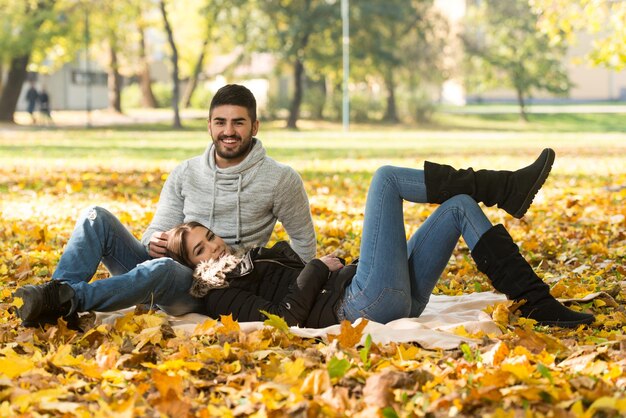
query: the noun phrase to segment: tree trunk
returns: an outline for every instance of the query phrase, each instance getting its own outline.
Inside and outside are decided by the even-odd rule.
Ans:
[[[385,79],[385,83],[388,94],[387,97],[387,104],[385,114],[383,118],[385,122],[390,122],[395,123],[399,121],[396,104],[395,93],[395,84],[392,70],[389,70]]]
[[[157,103],[151,87],[151,77],[149,63],[147,56],[146,49],[145,32],[143,27],[139,27],[140,41],[139,45],[140,49],[140,70],[138,75],[141,94],[141,102],[143,107],[150,108],[157,108]]]
[[[324,111],[328,95],[326,78],[325,77],[320,81],[316,82],[316,87],[318,90],[321,97],[319,101],[313,109],[313,118],[317,120],[324,120]]]
[[[301,60],[297,58],[294,64],[294,94],[290,108],[290,111],[287,123],[287,128],[293,129],[297,129],[297,122],[299,118],[300,109],[302,101],[303,93],[303,84],[304,66]]]
[[[190,105],[191,98],[196,88],[200,73],[202,69],[206,52],[207,47],[211,37],[210,33],[205,39],[203,43],[197,60],[192,74],[186,86],[181,102],[184,108],[188,108]]]
[[[0,121],[2,121],[14,123],[14,115],[17,105],[23,84],[26,79],[27,73],[27,67],[30,57],[30,51],[28,54],[13,58],[11,61],[6,81],[0,97]]]
[[[178,53],[174,39],[172,29],[169,23],[165,6],[164,0],[160,0],[160,7],[164,22],[165,29],[168,37],[168,41],[172,50],[172,57],[171,59],[173,68],[172,77],[173,84],[172,99],[172,105],[174,112],[174,116],[173,127],[178,129],[182,128],[179,110],[179,80],[178,57]]]
[[[121,113],[121,76],[119,73],[119,65],[117,57],[117,54],[114,42],[109,43],[110,64],[108,70],[108,87],[109,109],[119,113]]]
[[[528,122],[528,118],[525,107],[525,102],[524,95],[522,90],[518,88],[519,89],[516,89],[518,105],[519,105],[520,117],[521,121]]]

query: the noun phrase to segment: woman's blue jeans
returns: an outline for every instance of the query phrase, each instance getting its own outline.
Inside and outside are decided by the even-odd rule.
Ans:
[[[62,256],[52,277],[68,284],[74,289],[78,312],[91,311],[112,311],[140,304],[155,305],[172,315],[180,315],[191,312],[200,312],[202,308],[201,299],[192,297],[188,292],[192,281],[192,270],[168,258],[151,259],[145,248],[121,223],[117,218],[105,209],[96,206],[86,209],[78,220]],[[101,261],[113,276],[106,279],[90,282],[98,267]]]
[[[403,213],[403,200],[426,204],[426,189],[423,170],[389,166],[383,166],[377,170],[373,177],[368,193],[365,210],[359,262],[356,275],[346,289],[343,301],[338,310],[339,319],[355,320],[360,317],[383,323],[405,317],[417,317],[422,313],[439,278],[445,268],[460,237],[463,237],[469,248],[473,249],[482,234],[493,226],[474,199],[466,195],[457,195],[444,202],[431,214],[407,242]]]

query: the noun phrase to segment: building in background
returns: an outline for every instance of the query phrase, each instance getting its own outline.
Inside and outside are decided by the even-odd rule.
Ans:
[[[84,110],[89,109],[93,110],[107,108],[108,104],[107,75],[96,62],[90,62],[88,66],[81,59],[77,61],[65,64],[59,69],[49,74],[29,73],[27,80],[24,84],[17,105],[17,111],[25,111],[27,106],[25,97],[31,81],[34,82],[38,91],[45,87],[50,97],[50,107],[52,111],[59,110]]]

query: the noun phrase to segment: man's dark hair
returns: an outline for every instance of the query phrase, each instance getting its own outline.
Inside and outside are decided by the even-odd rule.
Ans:
[[[247,110],[250,118],[252,122],[255,122],[257,118],[256,109],[256,99],[250,90],[242,85],[233,84],[229,84],[220,88],[213,97],[210,106],[210,118],[214,108],[223,105],[233,105],[245,107]]]

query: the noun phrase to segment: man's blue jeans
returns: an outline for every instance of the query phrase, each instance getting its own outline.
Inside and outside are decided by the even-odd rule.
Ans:
[[[403,213],[403,201],[427,203],[423,170],[389,166],[382,166],[374,175],[367,195],[359,262],[356,275],[346,289],[343,301],[338,310],[339,319],[355,320],[360,317],[383,323],[405,317],[417,317],[422,313],[439,278],[445,268],[461,235],[471,250],[482,236],[492,225],[474,199],[466,195],[457,195],[444,202],[432,213],[407,242]]]
[[[151,259],[145,248],[120,222],[117,218],[105,209],[96,206],[89,208],[81,215],[52,277],[68,284],[74,289],[78,312],[91,311],[111,311],[129,307],[138,304],[156,305],[169,314],[178,315],[202,310],[202,299],[192,297],[188,292],[192,281],[192,270],[168,258]],[[96,271],[101,261],[113,276],[89,283]]]

